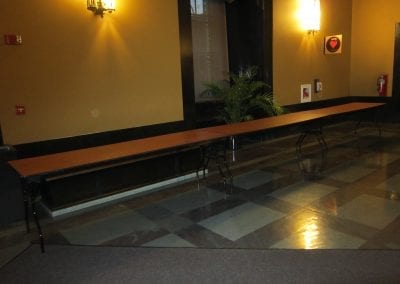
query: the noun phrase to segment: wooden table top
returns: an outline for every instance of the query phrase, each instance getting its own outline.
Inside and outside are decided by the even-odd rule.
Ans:
[[[297,112],[271,117],[244,122],[197,129],[156,136],[100,146],[28,158],[11,161],[8,163],[17,171],[20,176],[25,178],[44,175],[85,166],[95,165],[101,163],[115,161],[122,159],[174,148],[193,145],[210,142],[223,138],[286,126],[304,123],[314,121],[332,116],[370,109],[376,108],[384,105],[384,103],[376,103],[359,102],[355,103],[350,103],[329,107]]]

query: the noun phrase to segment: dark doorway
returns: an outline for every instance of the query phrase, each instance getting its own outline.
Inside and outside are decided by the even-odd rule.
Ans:
[[[227,1],[226,7],[227,29],[229,60],[230,71],[235,73],[250,66],[257,66],[259,71],[259,79],[268,83],[272,86],[272,0],[235,0],[233,1]]]
[[[393,88],[392,92],[393,106],[393,110],[396,112],[400,112],[400,23],[396,23],[395,38],[394,58],[393,77]]]
[[[212,51],[209,57],[211,60],[210,68],[201,68],[209,61],[196,58],[196,39],[192,40],[194,53],[193,57],[195,62],[193,70],[196,101],[196,123],[197,127],[203,127],[212,125],[218,122],[216,118],[219,115],[217,109],[219,106],[214,99],[210,99],[206,96],[202,98],[202,90],[200,86],[204,86],[204,80],[198,80],[201,76],[194,75],[197,72],[202,72],[205,70],[218,71],[217,74],[224,74],[224,80],[228,79],[227,73],[238,73],[238,71],[254,66],[258,66],[258,75],[256,79],[264,81],[273,89],[272,60],[273,0],[191,0],[192,7],[191,15],[199,22],[205,22],[201,17],[207,16],[209,5],[218,3],[224,6],[223,11],[224,17],[223,22],[225,34],[223,35],[219,34],[209,37],[212,41],[217,37],[223,37],[226,34],[226,46],[225,48],[227,56],[226,72],[219,72],[220,69],[212,67],[214,62],[213,56],[218,55],[218,61],[223,57]],[[203,4],[204,9],[199,8],[198,15],[196,8],[193,8],[194,4]],[[209,83],[221,80],[212,76],[215,74],[211,73]],[[197,31],[196,24],[191,26],[195,28],[191,35],[195,37]],[[208,32],[207,35],[213,35],[213,33]],[[201,64],[196,66],[196,62]]]
[[[1,124],[0,127],[0,145],[3,145],[4,144],[3,139],[1,128]]]

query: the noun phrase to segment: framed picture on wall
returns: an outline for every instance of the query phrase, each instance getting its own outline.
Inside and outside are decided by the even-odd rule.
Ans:
[[[312,96],[311,84],[301,84],[301,103],[310,102],[311,102],[311,94]]]
[[[342,50],[342,35],[332,35],[330,36],[326,36],[325,39],[325,43],[324,52],[326,55],[335,54],[341,54]]]

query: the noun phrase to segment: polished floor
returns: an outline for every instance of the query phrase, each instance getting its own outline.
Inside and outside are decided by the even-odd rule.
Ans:
[[[275,139],[245,138],[238,141],[239,149],[228,155],[233,176],[232,188],[224,186],[214,164],[210,165],[208,176],[198,184],[196,180],[171,186],[162,190],[76,215],[56,220],[42,219],[46,244],[62,244],[116,246],[223,248],[296,249],[400,249],[400,126],[396,124],[384,124],[381,137],[374,125],[365,124],[355,133],[353,128],[356,123],[348,122],[328,127],[323,131],[328,147],[327,155],[321,155],[320,149],[313,136],[309,136],[304,142],[302,158],[298,160],[295,154],[296,135]],[[3,261],[27,246],[32,241],[37,241],[36,231],[26,235],[23,224],[17,224],[0,232],[1,247],[0,251]]]

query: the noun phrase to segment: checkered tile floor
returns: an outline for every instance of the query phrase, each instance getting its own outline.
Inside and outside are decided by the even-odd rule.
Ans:
[[[203,180],[199,189],[196,181],[174,186],[169,189],[149,194],[63,220],[51,221],[44,225],[47,243],[89,245],[165,247],[232,248],[256,248],[331,249],[335,248],[354,249],[400,249],[400,148],[398,144],[400,137],[399,125],[385,125],[382,137],[378,137],[376,129],[368,126],[360,130],[357,137],[351,131],[352,123],[344,123],[325,129],[325,135],[329,148],[324,168],[313,175],[304,176],[299,170],[298,162],[295,158],[295,144],[297,137],[292,136],[255,143],[251,141],[241,141],[242,145],[235,155],[235,161],[231,165],[234,176],[232,193],[226,192],[216,171],[211,167],[209,177]],[[320,168],[321,158],[312,138],[305,143],[303,166],[311,170]]]
[[[303,248],[307,249],[322,248],[326,249],[335,248],[355,249],[360,248],[383,248],[400,249],[400,149],[398,145],[400,130],[397,125],[388,125],[384,130],[382,137],[378,137],[376,129],[369,127],[363,128],[356,137],[350,133],[350,124],[341,124],[327,129],[325,134],[329,147],[325,168],[311,178],[301,174],[294,154],[295,136],[258,143],[247,143],[236,152],[235,162],[231,164],[234,175],[232,194],[226,193],[217,174],[201,181],[200,190],[195,182],[177,186],[185,189],[178,193],[161,198],[156,198],[160,193],[154,193],[155,198],[142,203],[127,201],[101,210],[101,215],[97,212],[90,212],[63,222],[47,238],[47,242],[92,245],[168,247],[243,248]],[[306,142],[304,161],[309,169],[318,168],[320,157],[312,140]]]

